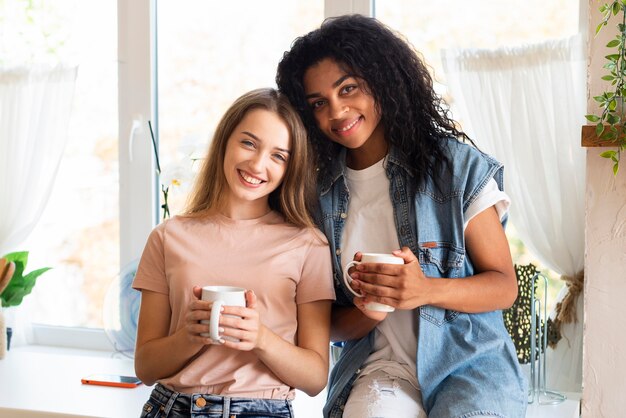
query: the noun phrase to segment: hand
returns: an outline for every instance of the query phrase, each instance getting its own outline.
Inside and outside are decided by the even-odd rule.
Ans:
[[[201,300],[202,288],[198,286],[194,286],[192,291],[194,297],[188,306],[187,312],[185,316],[185,320],[186,324],[184,328],[188,339],[192,343],[205,345],[214,343],[210,337],[205,337],[199,334],[204,333],[208,335],[210,332],[210,327],[208,323],[204,324],[199,321],[204,320],[210,321],[212,302]]]
[[[246,299],[246,307],[234,306],[224,306],[222,309],[222,315],[220,315],[220,327],[219,331],[221,336],[227,336],[239,339],[239,342],[235,342],[224,339],[219,340],[224,346],[243,351],[249,351],[261,347],[264,340],[264,336],[267,329],[261,322],[259,314],[257,310],[257,298],[253,291],[247,290],[245,295]],[[224,316],[226,315],[232,315],[236,317]]]
[[[353,278],[352,287],[357,291],[363,292],[365,298],[357,298],[364,304],[370,302],[376,302],[386,304],[399,309],[414,309],[428,303],[429,287],[429,282],[424,275],[418,260],[408,247],[404,247],[400,250],[391,252],[396,256],[403,258],[405,264],[401,265],[370,263],[363,263],[356,266],[355,271],[351,276]]]

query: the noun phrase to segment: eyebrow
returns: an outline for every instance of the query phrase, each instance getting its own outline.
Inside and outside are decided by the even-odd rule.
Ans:
[[[257,141],[262,142],[263,142],[263,140],[252,133],[248,131],[242,131],[242,133],[247,135],[251,137]],[[280,150],[278,151],[284,152],[288,154],[291,154],[291,151],[287,149],[284,149],[279,147],[275,147],[275,149]]]
[[[354,76],[350,74],[346,74],[342,76],[332,84],[332,87],[335,88],[342,84],[345,80]],[[317,97],[321,96],[321,93],[317,92],[313,93],[312,93],[305,96],[305,99],[308,99]]]

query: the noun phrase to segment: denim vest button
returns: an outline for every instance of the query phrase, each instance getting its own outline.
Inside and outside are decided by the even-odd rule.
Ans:
[[[394,198],[396,201],[400,201],[401,199],[401,193],[398,191],[397,190],[394,194]]]
[[[198,397],[195,402],[196,406],[200,407],[201,408],[205,406],[206,406],[207,402],[203,397]]]
[[[336,249],[335,253],[337,254],[335,255],[340,255],[341,253],[341,249],[337,248],[339,249]]]
[[[341,213],[340,216],[342,219],[346,219],[347,218],[347,214],[345,213]]]

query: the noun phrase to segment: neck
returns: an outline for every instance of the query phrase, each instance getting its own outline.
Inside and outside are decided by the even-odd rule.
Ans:
[[[348,149],[346,159],[346,163],[348,167],[354,170],[361,170],[369,167],[375,164],[383,158],[384,158],[388,151],[389,145],[387,141],[384,137],[384,133],[382,125],[380,123],[368,140],[360,147],[355,149]]]
[[[255,201],[251,202],[234,202],[224,201],[218,208],[219,213],[233,220],[247,220],[259,218],[269,213],[271,209],[267,200],[264,202]]]

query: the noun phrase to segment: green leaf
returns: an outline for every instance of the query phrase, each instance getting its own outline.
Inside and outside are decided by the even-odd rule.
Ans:
[[[618,2],[614,2],[612,6],[612,12],[614,16],[618,14],[620,12],[621,8]]]
[[[604,158],[609,158],[609,159],[614,157],[617,153],[617,152],[613,150],[608,150],[610,151],[605,151],[600,154],[601,157]]]
[[[613,113],[609,113],[606,118],[606,122],[611,125],[615,125],[615,124],[619,123],[620,119],[621,118],[617,115]]]
[[[28,251],[22,251],[8,254],[4,257],[9,261],[15,262],[15,271],[12,278],[9,282],[7,286],[0,295],[0,305],[6,307],[19,305],[25,296],[30,294],[36,283],[38,277],[50,269],[47,267],[38,269],[24,275],[28,259]]]
[[[603,134],[604,130],[604,126],[602,123],[598,123],[596,126],[595,130],[596,136],[600,137]]]
[[[608,43],[607,43],[606,47],[613,48],[611,47],[615,47],[619,45],[620,45],[620,41],[618,40],[613,40]]]
[[[597,35],[603,27],[604,26],[607,24],[603,22],[601,23],[596,27],[595,31],[595,35]]]
[[[611,75],[606,75],[600,78],[603,80],[608,81],[610,81],[615,80],[615,76]]]
[[[585,115],[585,117],[588,121],[593,123],[597,122],[601,120],[601,118],[595,115]]]
[[[606,56],[605,57],[605,58],[611,61],[617,62],[621,56],[620,54],[610,54]]]
[[[619,168],[619,162],[616,162],[613,166],[613,172],[614,176],[616,176],[618,172]]]

